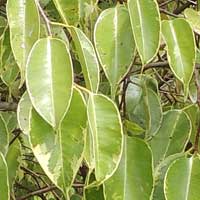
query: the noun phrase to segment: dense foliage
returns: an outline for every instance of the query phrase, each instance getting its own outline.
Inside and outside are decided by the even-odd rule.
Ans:
[[[0,200],[7,200],[54,200],[196,200],[200,200],[200,159],[199,155],[200,121],[200,48],[200,12],[197,0],[44,0],[0,0],[0,163]]]

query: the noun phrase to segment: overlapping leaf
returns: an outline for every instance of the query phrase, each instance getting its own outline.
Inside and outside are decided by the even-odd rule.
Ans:
[[[173,163],[172,164],[168,170],[167,174],[165,178],[165,185],[164,187],[166,200],[177,200],[175,199],[184,200],[198,200],[200,199],[200,195],[199,191],[200,187],[200,162],[199,158],[195,158],[191,157],[192,158],[181,158],[177,160]]]
[[[7,14],[10,30],[10,39],[13,52],[16,60],[20,69],[21,75],[21,86],[25,79],[25,68],[27,60],[27,58],[32,47],[39,37],[39,26],[40,28],[39,21],[40,23],[39,15],[35,1],[36,0],[27,0],[29,1],[23,0],[8,0],[7,5]]]
[[[0,185],[1,185],[0,189],[1,199],[4,200],[10,200],[9,188],[8,173],[7,165],[4,157],[2,153],[0,151],[0,178],[1,176],[0,181]]]
[[[93,92],[97,92],[99,83],[99,66],[96,54],[93,46],[89,39],[86,36],[80,29],[74,27],[70,29],[71,31],[72,37],[76,47],[77,52],[82,69],[84,76],[85,81],[86,83],[86,87]]]
[[[130,121],[132,121],[142,127],[146,132],[146,134],[145,132],[147,138],[153,136],[156,132],[160,126],[162,119],[162,109],[160,103],[160,99],[158,95],[157,94],[157,82],[152,78],[148,76],[134,76],[130,78],[132,82],[128,85],[128,87],[126,91],[126,108]]]
[[[184,87],[185,100],[187,98],[188,94],[188,90],[189,84],[193,74],[195,63],[196,52],[195,45],[194,36],[191,28],[187,21],[184,19],[174,19],[176,20],[168,21],[163,21],[162,24],[162,33],[166,42],[167,46],[167,52],[169,64],[171,69],[176,77],[183,83]],[[187,38],[187,40],[184,39]]]
[[[139,52],[143,64],[144,64],[148,63],[156,54],[157,53],[160,41],[160,16],[158,6],[156,1],[154,0],[128,0],[128,6],[131,22],[133,32],[138,52]]]
[[[171,110],[164,114],[162,125],[156,134],[152,139],[150,142],[154,159],[154,162],[155,166],[166,157],[176,153],[179,153],[183,151],[189,139],[191,132],[191,123],[187,115],[183,111],[179,110]]]
[[[18,123],[20,128],[24,134],[29,134],[30,129],[29,120],[30,112],[32,108],[31,100],[30,100],[28,92],[25,92],[21,98],[19,103],[18,106],[17,111],[17,115]]]
[[[108,179],[112,175],[116,169],[119,163],[121,157],[122,147],[122,139],[123,141],[122,132],[122,126],[120,116],[118,111],[116,107],[112,101],[105,96],[101,95],[90,94],[87,111],[89,126],[91,131],[93,143],[94,158],[95,166],[95,175],[98,182]]]
[[[94,35],[95,45],[98,55],[100,62],[109,81],[111,85],[112,97],[113,99],[119,82],[123,77],[126,73],[130,66],[134,55],[135,45],[130,22],[129,15],[127,9],[123,6],[116,6],[115,8],[111,8],[106,10],[102,12],[97,21],[95,26]]]
[[[71,25],[77,25],[78,21],[79,23],[80,18],[82,18],[84,14],[84,8],[86,3],[90,3],[90,0],[57,0],[53,0],[54,3],[57,8],[58,12],[59,12],[62,19],[66,24]]]
[[[29,56],[27,64],[27,71],[26,76],[27,82],[27,87],[31,101],[34,107],[37,111],[48,123],[54,127],[58,127],[63,117],[69,106],[71,98],[72,92],[73,75],[72,68],[72,63],[69,51],[65,43],[58,39],[52,38],[45,38],[37,41],[34,46]]]
[[[73,95],[71,103],[69,110],[67,114],[62,121],[60,129],[56,132],[47,122],[45,122],[35,110],[32,110],[30,137],[33,152],[40,164],[43,169],[52,182],[61,189],[64,193],[67,198],[68,196],[68,191],[72,184],[76,174],[80,166],[82,158],[82,153],[84,148],[84,144],[85,138],[84,130],[86,126],[86,107],[82,96],[80,92],[76,89],[74,89]]]
[[[151,150],[146,143],[139,139],[132,137],[125,136],[124,149],[123,155],[118,168],[112,177],[110,178],[104,183],[105,187],[105,193],[106,199],[113,200],[139,200],[137,199],[144,200],[148,200],[150,199],[153,187],[153,170]]]

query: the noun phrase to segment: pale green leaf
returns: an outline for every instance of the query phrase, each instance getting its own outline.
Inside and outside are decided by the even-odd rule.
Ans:
[[[3,155],[7,155],[6,154],[8,150],[9,140],[9,134],[4,120],[2,116],[0,114],[0,151]]]
[[[32,106],[28,93],[29,92],[25,92],[21,98],[19,103],[18,106],[17,111],[17,115],[18,123],[20,128],[24,134],[29,134],[30,127],[29,123],[29,119],[30,113]]]
[[[200,34],[200,12],[198,12],[191,8],[187,8],[184,12],[184,14],[187,20],[190,24],[192,26],[193,30],[199,34]]]
[[[168,170],[167,174],[165,178],[165,183],[164,187],[166,200],[199,200],[200,198],[200,192],[199,194],[200,186],[200,162],[199,158],[195,158],[191,157],[192,158],[182,158],[178,159],[173,163],[172,164]]]
[[[68,108],[71,100],[72,93],[73,73],[71,57],[68,49],[65,43],[58,39],[52,38],[45,38],[37,41],[32,49],[30,54],[28,58],[27,67],[26,79],[27,89],[32,103],[34,107],[37,111],[48,123],[54,127],[58,127]]]
[[[151,146],[154,159],[154,164],[155,166],[159,164],[159,162],[163,160],[167,157],[173,154],[182,152],[184,149],[190,137],[191,131],[191,124],[190,120],[184,111],[178,110],[170,110],[164,114],[163,120],[160,128],[156,134],[152,139],[150,142],[150,146]]]
[[[1,176],[0,181],[0,188],[1,200],[10,200],[9,187],[8,174],[8,170],[6,162],[4,157],[2,153],[0,151],[0,178]]]
[[[190,26],[188,22],[184,19],[174,19],[176,20],[168,21],[163,21],[162,24],[162,33],[164,37],[164,39],[167,45],[167,54],[170,67],[176,77],[182,82],[184,86],[184,90],[185,98],[186,99],[188,95],[188,89],[190,81],[192,77],[195,65],[195,61],[196,53],[194,35]]]
[[[89,125],[91,132],[93,143],[94,158],[95,166],[95,173],[97,182],[103,181],[109,178],[113,174],[117,167],[119,163],[121,157],[122,149],[122,139],[123,141],[122,133],[123,135],[122,129],[122,125],[119,112],[117,108],[113,102],[105,96],[101,95],[94,94],[90,94],[87,111]]]
[[[99,73],[100,73],[99,66],[96,54],[92,43],[80,29],[74,27],[70,29],[73,40],[75,44],[76,49],[79,59],[82,69],[84,77],[86,83],[86,87],[93,92],[97,92],[99,83],[99,78],[100,80]]]
[[[156,200],[166,200],[164,194],[164,179],[167,171],[169,167],[172,163],[173,162],[177,159],[185,156],[184,152],[176,154],[169,156],[164,160],[155,168],[154,173],[154,183],[153,198],[151,199]]]
[[[83,18],[84,12],[84,8],[85,4],[90,2],[90,0],[53,0],[54,3],[61,17],[65,24],[70,25],[77,25],[77,24],[80,20],[80,18]]]
[[[130,23],[129,14],[127,10],[124,6],[116,6],[115,8],[111,8],[106,10],[102,12],[97,21],[95,26],[94,35],[94,39],[95,45],[100,62],[109,81],[111,86],[112,97],[113,99],[120,81],[125,75],[131,64],[133,59],[135,49],[135,45]]]
[[[161,22],[158,5],[156,1],[157,0],[128,0],[128,7],[130,15],[131,23],[137,49],[141,58],[143,65],[147,64],[147,63],[153,59],[157,52],[159,47],[160,41],[160,20]]]
[[[123,155],[118,168],[114,175],[110,178],[104,183],[105,187],[105,193],[106,199],[111,200],[149,200],[151,196],[153,188],[153,163],[152,158],[151,151],[147,144],[143,141],[139,139],[132,137],[125,136],[124,149]]]
[[[25,79],[25,68],[27,60],[27,58],[32,47],[39,37],[39,29],[40,25],[39,24],[40,22],[39,15],[35,1],[36,0],[8,0],[7,5],[7,13],[8,21],[10,29],[10,39],[12,48],[16,61],[17,62],[20,69],[21,75],[21,87]]]
[[[41,118],[35,110],[32,110],[30,137],[33,152],[44,171],[53,183],[57,186],[64,192],[65,196],[68,196],[68,191],[72,184],[74,180],[76,174],[80,166],[82,160],[82,156],[84,148],[85,135],[84,130],[86,126],[86,108],[85,103],[81,94],[77,89],[74,89],[73,95],[70,107],[68,112],[65,116],[61,124],[60,128],[56,133],[50,125]]]

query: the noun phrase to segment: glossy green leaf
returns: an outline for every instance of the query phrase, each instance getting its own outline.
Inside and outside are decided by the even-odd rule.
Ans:
[[[106,199],[111,200],[149,200],[151,196],[153,188],[153,164],[151,151],[147,144],[141,140],[136,138],[132,137],[125,136],[124,149],[123,155],[118,168],[111,178],[104,182],[105,188],[105,193]]]
[[[29,134],[30,128],[29,122],[29,118],[32,107],[31,100],[30,100],[28,92],[25,92],[21,98],[19,103],[18,106],[17,111],[17,115],[18,123],[20,128],[24,134]]]
[[[135,45],[130,22],[129,15],[127,9],[123,6],[116,6],[115,8],[111,8],[106,10],[102,12],[97,21],[95,26],[94,35],[94,39],[95,45],[100,62],[109,81],[111,86],[112,97],[113,99],[117,88],[120,81],[124,76],[131,65],[134,54],[135,49]]]
[[[76,174],[80,166],[82,160],[82,156],[84,147],[85,135],[84,130],[86,126],[86,108],[85,103],[81,94],[77,89],[74,89],[73,95],[70,107],[68,112],[65,116],[61,124],[60,128],[56,133],[54,130],[47,122],[45,122],[35,110],[32,110],[31,125],[30,134],[30,138],[34,154],[44,171],[53,183],[57,186],[63,191],[66,196],[68,196],[68,191],[72,184],[74,180]]]
[[[1,199],[4,200],[10,200],[9,188],[8,173],[7,165],[4,157],[2,153],[0,151],[0,178],[1,176],[0,181],[0,185],[1,185],[0,189]]]
[[[51,125],[54,127],[58,127],[68,108],[71,100],[72,92],[73,74],[72,63],[69,51],[64,42],[58,39],[52,38],[45,38],[37,41],[34,46],[29,56],[27,64],[27,71],[26,76],[27,82],[26,82],[29,95],[32,103],[37,112]]]
[[[164,184],[165,194],[166,200],[199,200],[200,198],[200,192],[199,194],[200,186],[200,162],[199,158],[195,158],[191,157],[192,158],[182,158],[175,161],[170,167],[165,178],[165,186]]]
[[[128,87],[126,91],[126,110],[130,121],[136,123],[143,128],[146,132],[145,131],[146,138],[153,136],[159,128],[161,124],[162,118],[162,109],[159,96],[155,93],[157,93],[157,83],[154,79],[149,77],[150,76],[135,76],[131,77],[131,82],[128,86]]]
[[[184,12],[184,14],[187,20],[190,24],[192,26],[193,30],[199,34],[200,34],[200,12],[198,12],[191,8],[187,8]]]
[[[6,156],[6,160],[7,164],[9,177],[8,176],[9,181],[10,191],[12,191],[13,184],[17,174],[17,172],[21,162],[20,155],[21,157],[20,144],[16,139],[12,145],[11,143],[11,147],[10,145],[8,152]]]
[[[191,131],[191,123],[189,118],[186,114],[186,113],[180,110],[170,110],[164,114],[163,121],[160,128],[156,134],[152,139],[150,142],[154,159],[154,162],[155,166],[162,160],[170,155],[184,151],[184,149],[190,137]]]
[[[28,1],[24,0],[8,0],[7,5],[7,14],[10,30],[10,39],[12,48],[16,61],[17,62],[20,69],[21,75],[21,85],[22,85],[25,79],[25,69],[28,55],[33,45],[37,40],[39,37],[39,29],[40,25],[39,24],[40,22],[39,15],[35,1],[35,0]]]
[[[154,173],[154,183],[153,198],[151,199],[156,200],[167,200],[165,199],[164,190],[164,179],[167,171],[170,165],[177,159],[185,156],[184,152],[176,154],[169,156],[164,160],[155,168]]]
[[[87,111],[89,125],[91,132],[93,143],[94,158],[95,166],[95,173],[97,181],[103,181],[109,178],[113,174],[117,167],[119,163],[121,157],[122,149],[122,139],[123,141],[122,133],[123,135],[122,129],[122,125],[119,112],[117,108],[113,102],[105,96],[101,95],[94,94],[90,94]]]
[[[84,8],[85,4],[90,2],[90,0],[57,0],[53,0],[54,3],[57,9],[60,14],[61,17],[64,22],[65,23],[69,25],[76,25],[83,16]]]
[[[163,21],[162,24],[162,33],[166,42],[167,46],[167,54],[170,67],[176,77],[183,83],[184,87],[185,99],[186,99],[188,95],[188,91],[189,83],[192,77],[194,69],[196,53],[194,36],[191,28],[187,21],[184,19],[176,19],[172,21]],[[187,38],[187,40],[184,39]]]
[[[74,27],[70,29],[73,40],[74,41],[77,52],[82,69],[84,77],[86,83],[86,87],[93,92],[97,92],[99,83],[99,78],[100,80],[99,73],[100,73],[99,66],[96,54],[92,43],[80,29]]]
[[[0,151],[3,155],[7,155],[6,154],[8,150],[9,140],[9,134],[4,120],[2,116],[0,114]]]
[[[157,2],[154,0],[128,0],[128,7],[130,15],[131,23],[137,49],[141,58],[143,65],[146,64],[153,59],[153,58],[156,54],[158,50],[160,41],[160,21],[161,21]]]

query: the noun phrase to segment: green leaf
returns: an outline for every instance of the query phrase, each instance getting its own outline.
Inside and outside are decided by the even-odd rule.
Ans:
[[[1,16],[0,17],[0,39],[1,39],[3,32],[4,34],[5,29],[7,26],[7,22],[6,18],[5,18]]]
[[[58,127],[66,112],[69,106],[71,100],[72,92],[73,74],[72,63],[69,51],[65,43],[58,39],[52,38],[45,38],[37,41],[32,49],[28,59],[27,66],[26,80],[27,88],[31,101],[33,105],[36,110],[48,123],[54,127]]]
[[[164,184],[165,194],[166,200],[199,200],[200,198],[200,192],[199,194],[200,186],[200,162],[199,158],[195,158],[191,157],[192,158],[181,158],[176,160],[170,167],[165,178],[165,186]]]
[[[104,195],[104,190],[102,185],[100,186],[95,187],[91,187],[85,188],[84,193],[84,200],[105,200]]]
[[[174,154],[170,156],[169,156],[158,165],[154,171],[154,185],[153,196],[153,200],[166,200],[164,194],[164,179],[167,171],[169,167],[175,160],[184,156],[184,152],[182,153]]]
[[[27,60],[27,58],[32,47],[39,37],[39,32],[40,22],[39,15],[35,1],[35,0],[28,1],[22,0],[8,0],[7,5],[7,13],[8,21],[10,29],[10,36],[11,46],[16,60],[20,69],[21,75],[21,87],[25,79],[25,68]]]
[[[6,162],[4,157],[2,153],[0,151],[0,178],[1,176],[0,181],[0,185],[1,185],[0,189],[1,199],[4,200],[10,200],[9,187],[8,174],[8,170]]]
[[[163,120],[160,128],[156,134],[152,139],[150,142],[150,146],[151,146],[154,159],[154,164],[155,166],[160,163],[159,162],[163,160],[170,155],[184,151],[184,149],[190,137],[191,131],[191,123],[189,118],[184,111],[178,110],[170,110],[164,114]]]
[[[157,2],[154,0],[128,0],[128,7],[130,15],[131,23],[137,49],[141,58],[143,65],[147,64],[148,62],[152,60],[158,51],[159,46],[160,42],[160,21],[161,21],[159,12],[159,8]]]
[[[127,134],[136,135],[140,135],[146,131],[136,123],[132,122],[128,120],[124,120],[124,126],[125,130],[129,133]]]
[[[194,35],[190,26],[186,20],[184,19],[176,19],[172,21],[163,21],[162,24],[162,33],[166,42],[167,46],[167,54],[170,67],[175,76],[183,83],[184,87],[185,100],[187,100],[189,83],[192,77],[194,69],[195,63],[196,52],[195,48],[195,44]],[[184,39],[187,38],[187,40]]]
[[[123,141],[122,133],[123,135],[122,129],[122,125],[119,112],[117,108],[113,102],[105,96],[101,95],[93,94],[91,93],[88,101],[88,105],[87,112],[89,125],[91,132],[93,143],[94,158],[95,166],[95,170],[96,180],[99,182],[104,181],[109,178],[113,174],[117,167],[119,163],[121,157],[122,149],[122,139]]]
[[[82,16],[83,14],[83,10],[84,4],[88,3],[91,1],[89,0],[57,0],[53,0],[54,3],[57,9],[60,14],[61,17],[65,24],[70,25],[77,25],[77,24]]]
[[[84,77],[86,83],[86,87],[93,92],[97,92],[99,84],[99,78],[100,80],[99,73],[100,73],[99,66],[95,51],[92,43],[80,29],[73,27],[71,29],[70,27],[72,37],[75,44],[77,53],[79,58],[80,64],[81,64]]]
[[[131,65],[134,54],[135,49],[135,45],[130,23],[129,15],[127,9],[123,6],[116,6],[115,8],[111,8],[106,10],[102,12],[97,21],[95,26],[94,35],[94,39],[95,45],[100,62],[109,81],[111,86],[112,97],[113,99],[117,88],[120,81],[124,76]]]
[[[6,156],[6,160],[7,164],[9,177],[8,176],[9,181],[10,191],[12,191],[13,184],[16,177],[19,166],[21,162],[20,157],[21,155],[20,144],[16,139],[14,142],[9,148],[8,152]]]
[[[8,150],[9,140],[9,134],[4,120],[3,119],[3,118],[0,114],[0,151],[3,155],[7,155],[6,154]]]
[[[187,8],[184,12],[184,14],[187,20],[190,24],[195,32],[199,34],[200,34],[200,12],[198,12],[191,8]]]
[[[128,86],[127,90],[126,91],[126,110],[130,121],[136,123],[143,128],[146,132],[145,134],[146,138],[153,136],[159,128],[162,120],[162,109],[159,96],[156,94],[157,90],[157,83],[154,79],[149,77],[150,76],[132,76],[131,78],[131,82]]]
[[[81,163],[84,146],[85,136],[84,130],[86,126],[86,108],[85,103],[81,94],[77,89],[74,89],[73,95],[70,107],[68,112],[65,116],[61,124],[60,128],[57,132],[46,122],[45,122],[35,110],[32,110],[30,137],[32,148],[34,154],[44,171],[53,183],[57,186],[64,192],[65,196],[68,196],[68,191],[72,184],[74,180]]]
[[[28,135],[30,130],[30,122],[29,120],[30,114],[32,107],[31,101],[29,97],[28,92],[25,92],[21,98],[19,103],[18,105],[17,112],[17,116],[18,124],[20,128],[24,134]]]
[[[11,87],[12,84],[16,79],[19,73],[19,69],[17,64],[14,58],[14,56],[11,49],[10,40],[10,32],[8,27],[3,34],[2,36],[1,47],[1,68],[0,66],[1,72],[1,78],[4,83],[9,87]]]
[[[132,137],[125,136],[124,149],[123,155],[118,168],[111,178],[104,182],[105,188],[105,193],[106,199],[111,200],[149,200],[151,196],[153,187],[153,173],[152,169],[153,165],[151,151],[148,145],[143,141],[139,139]]]

